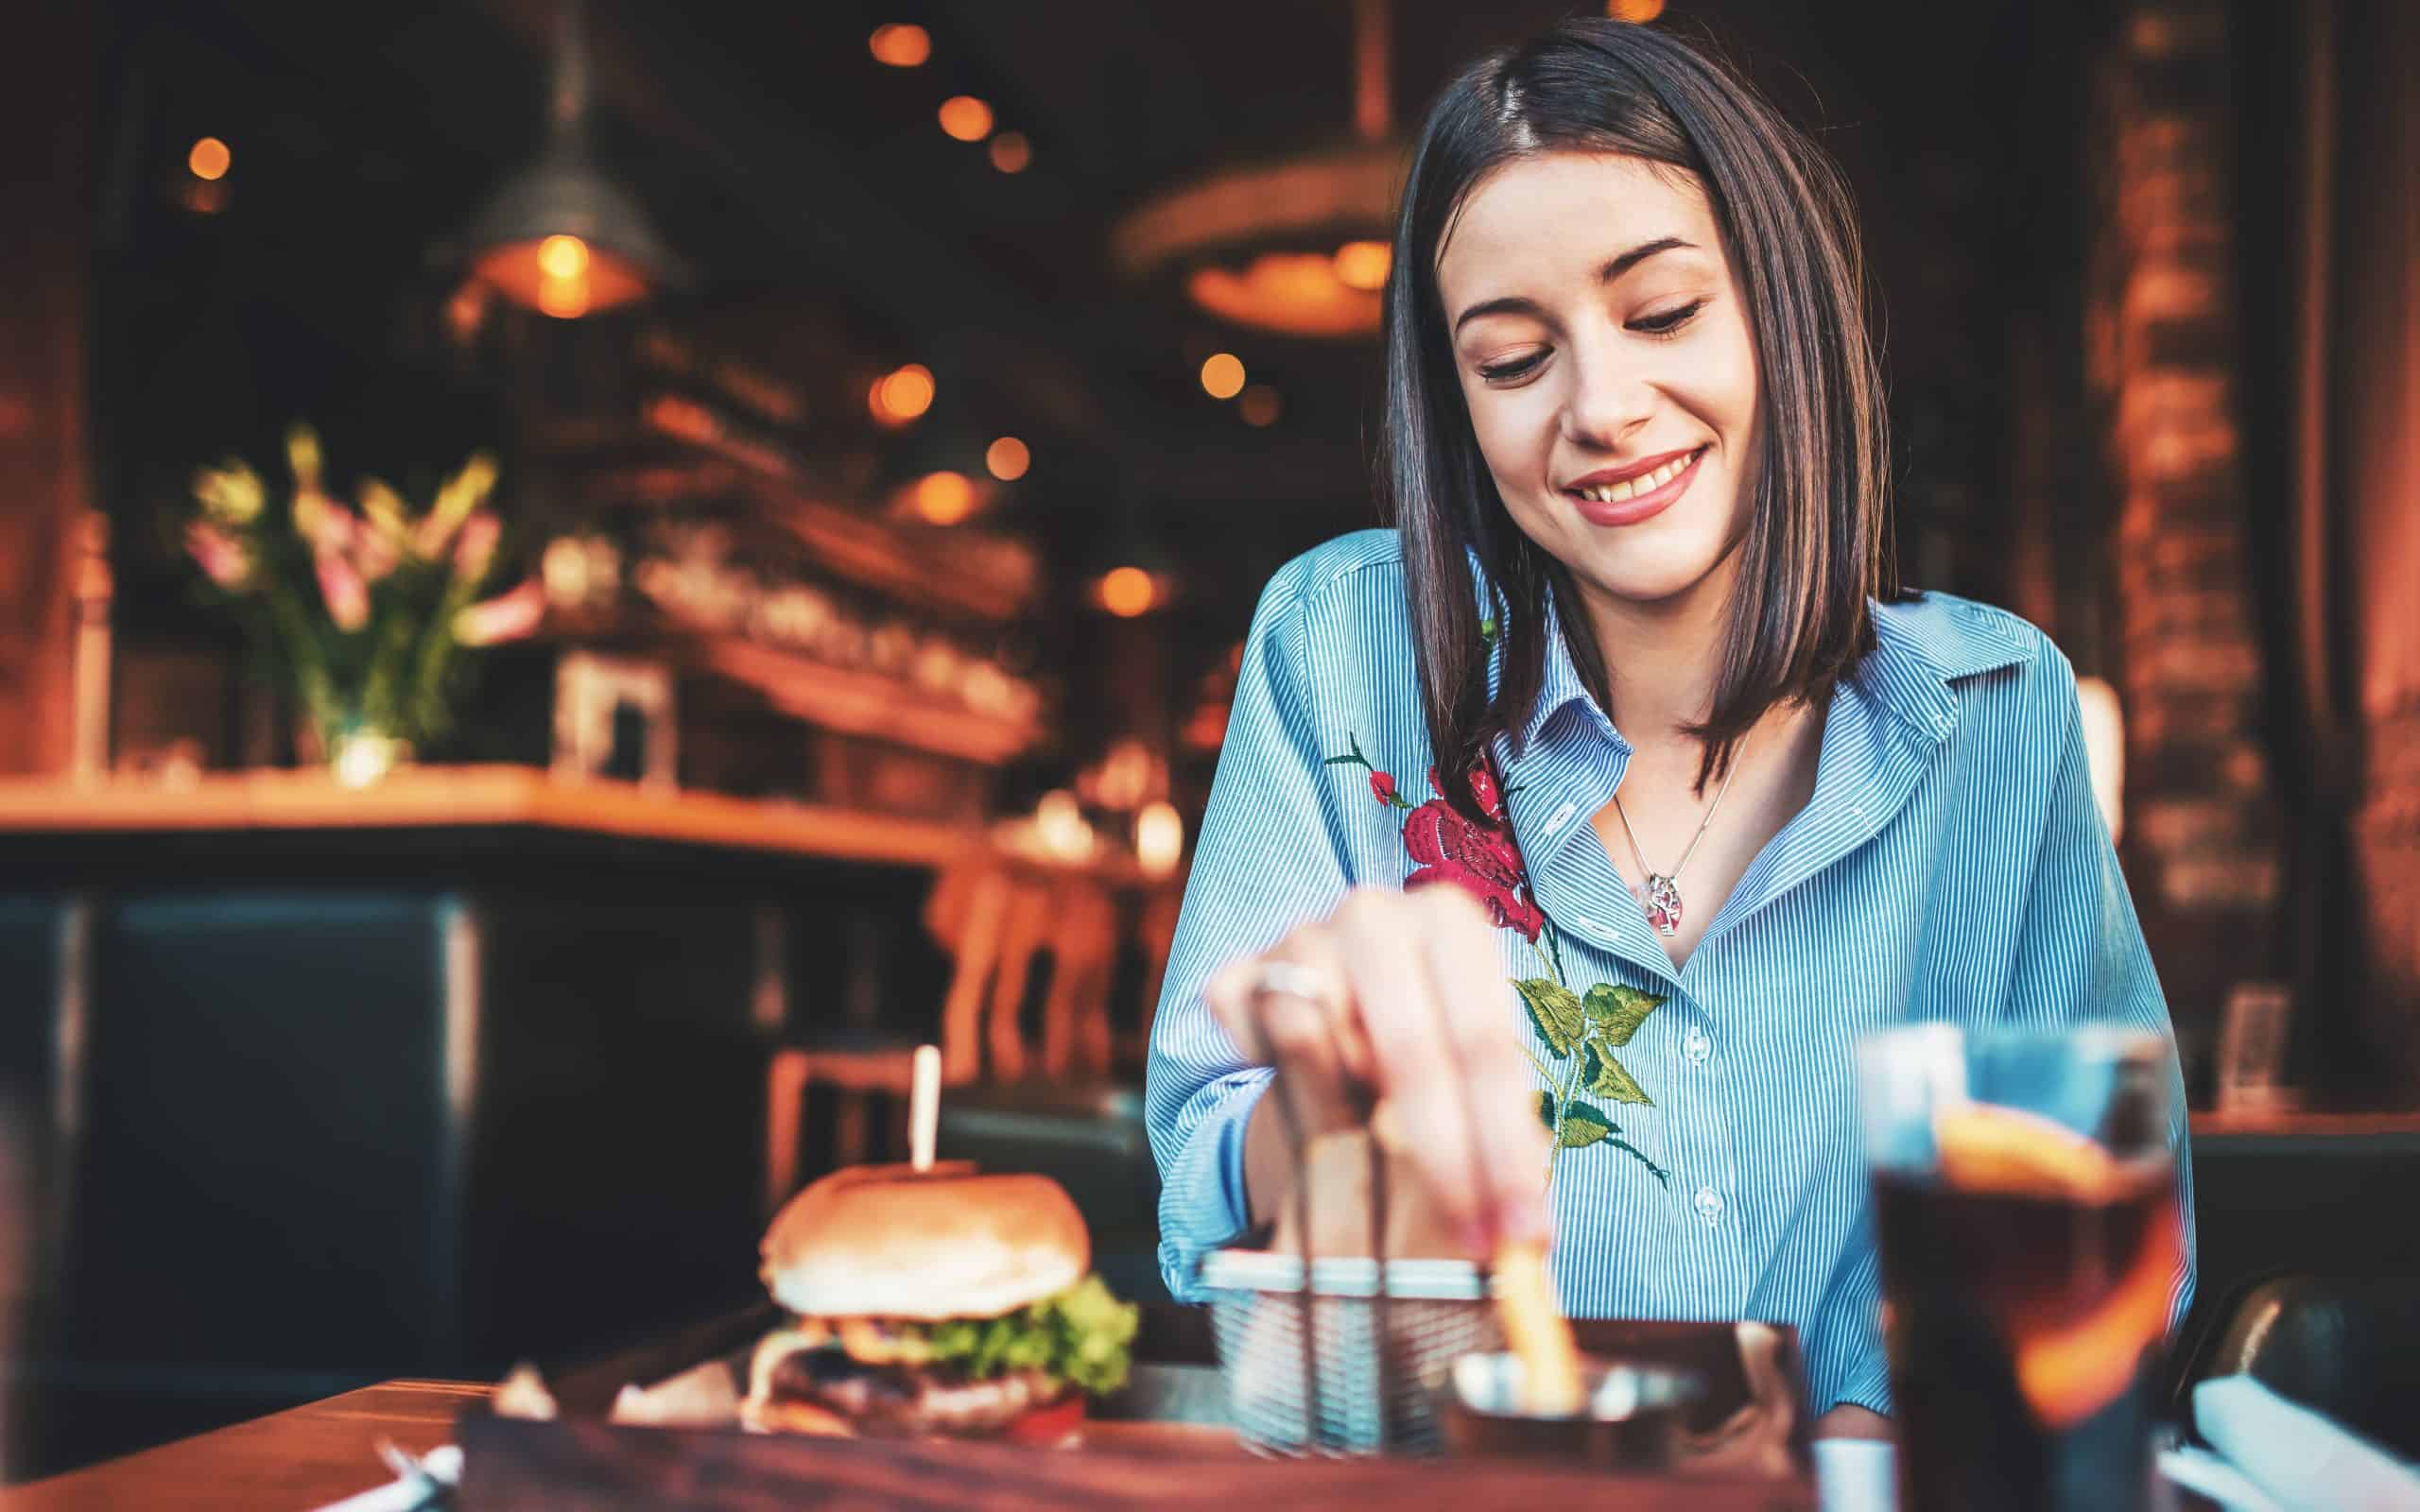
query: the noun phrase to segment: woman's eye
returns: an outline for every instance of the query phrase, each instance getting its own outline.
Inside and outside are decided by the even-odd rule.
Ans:
[[[1702,310],[1707,301],[1702,298],[1666,312],[1638,318],[1629,322],[1629,329],[1652,335],[1668,335],[1676,332]]]
[[[1547,353],[1544,350],[1500,363],[1478,365],[1477,370],[1483,380],[1494,383],[1516,380],[1530,373],[1545,360]]]

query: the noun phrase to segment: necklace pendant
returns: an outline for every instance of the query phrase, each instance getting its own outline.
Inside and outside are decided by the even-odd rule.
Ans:
[[[1642,903],[1648,921],[1660,936],[1670,936],[1677,933],[1683,915],[1683,902],[1675,881],[1668,876],[1651,873],[1647,878]]]

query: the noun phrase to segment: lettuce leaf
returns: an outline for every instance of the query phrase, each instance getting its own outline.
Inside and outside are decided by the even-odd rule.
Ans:
[[[1130,1369],[1130,1348],[1138,1324],[1138,1310],[1132,1304],[1118,1302],[1096,1274],[1087,1276],[1074,1287],[998,1318],[953,1320],[913,1328],[930,1343],[933,1362],[958,1365],[972,1379],[982,1380],[1018,1369],[1036,1369],[1093,1395],[1104,1395],[1123,1385]]]

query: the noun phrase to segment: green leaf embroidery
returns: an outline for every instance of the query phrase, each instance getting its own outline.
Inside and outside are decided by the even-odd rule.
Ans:
[[[1543,977],[1515,980],[1513,984],[1521,994],[1531,1022],[1557,1058],[1567,1058],[1586,1029],[1580,997],[1554,980]]]
[[[1357,755],[1346,754],[1324,759],[1322,765],[1325,766],[1333,766],[1340,765],[1365,765]]]
[[[1479,631],[1484,642],[1492,643],[1495,639],[1497,631],[1497,621],[1493,615],[1480,621]]]
[[[1662,1186],[1668,1188],[1669,1171],[1657,1165],[1641,1149],[1617,1137],[1610,1141],[1611,1145],[1629,1154],[1641,1162]]]
[[[1566,1106],[1558,1135],[1559,1143],[1565,1148],[1584,1148],[1618,1132],[1617,1127],[1599,1110],[1589,1104],[1574,1101]]]
[[[1643,1088],[1605,1048],[1592,1040],[1584,1046],[1581,1082],[1592,1092],[1623,1103],[1652,1106],[1652,1101]]]
[[[1613,1047],[1626,1046],[1641,1024],[1667,998],[1618,984],[1600,984],[1590,988],[1584,1000],[1585,1014],[1596,1027],[1596,1033]]]
[[[1542,1089],[1538,1091],[1538,1110],[1543,1123],[1550,1133],[1555,1133],[1557,1126],[1555,1095],[1551,1090]]]

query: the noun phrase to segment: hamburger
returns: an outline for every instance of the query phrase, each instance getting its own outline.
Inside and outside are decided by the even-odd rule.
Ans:
[[[792,1320],[762,1340],[752,1355],[742,1422],[751,1429],[841,1435],[977,1435],[1055,1444],[1080,1424],[1085,1398],[1113,1392],[1126,1381],[1137,1310],[1115,1299],[1090,1268],[1090,1243],[1083,1220],[1063,1187],[1039,1175],[979,1175],[959,1163],[919,1173],[898,1166],[852,1168],[809,1185],[778,1212],[761,1244],[763,1281]]]

